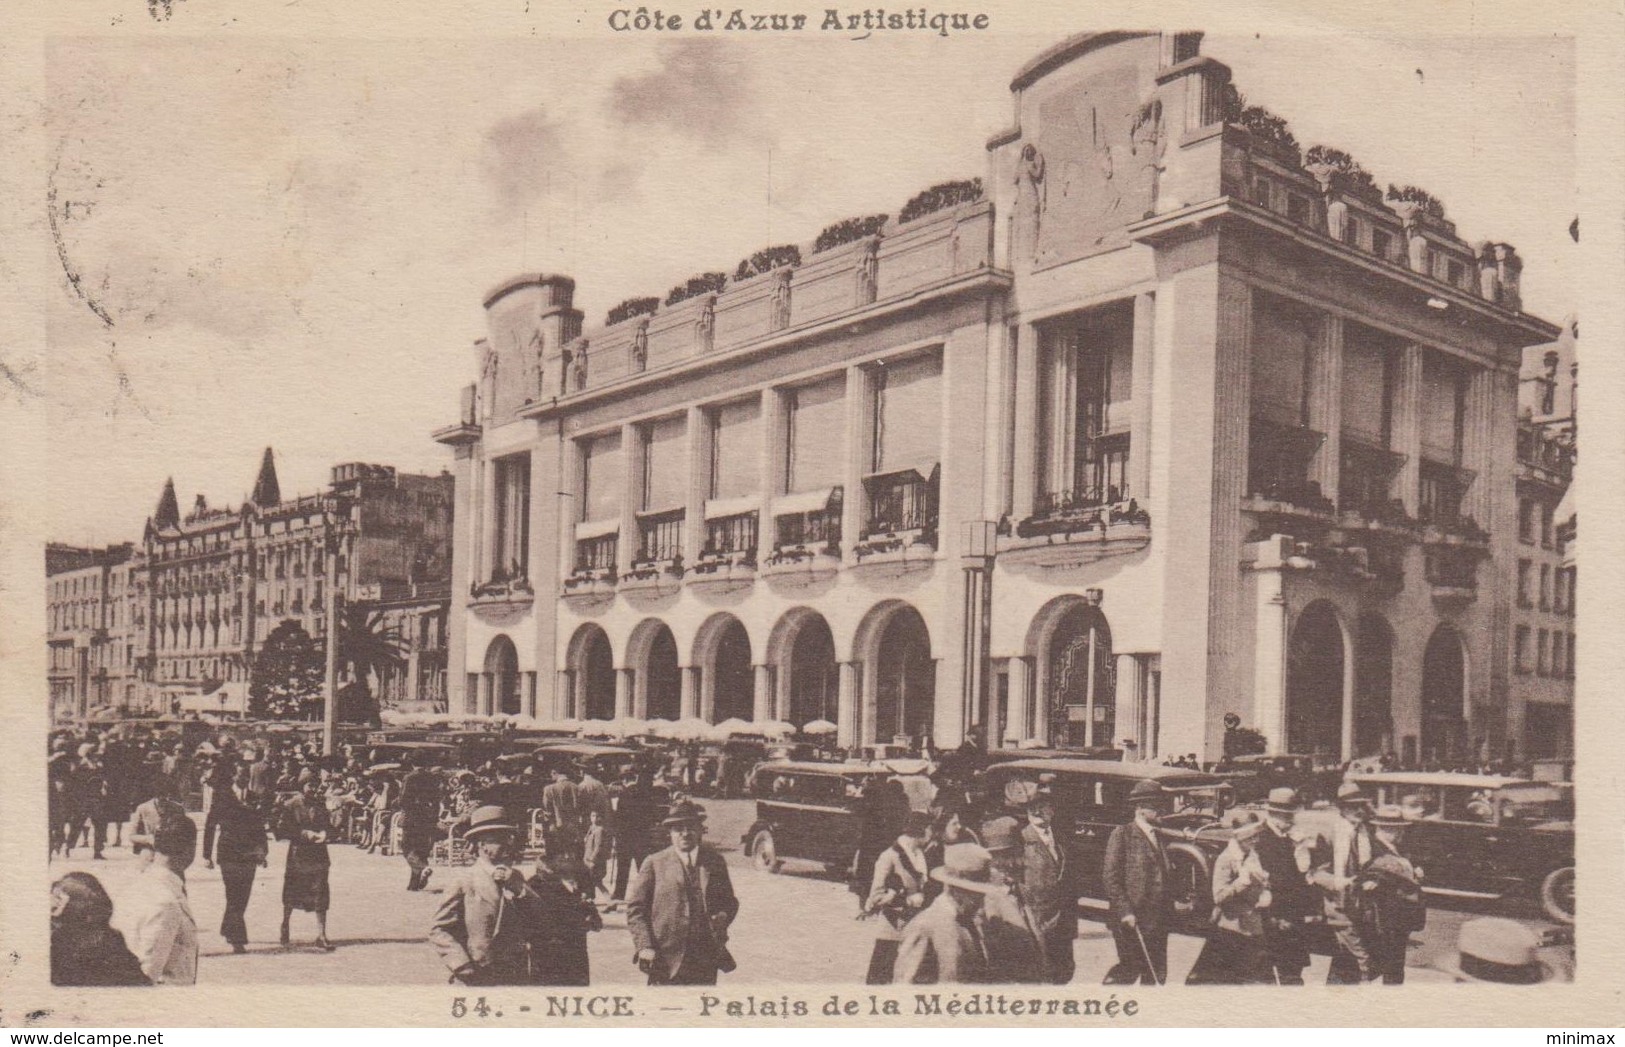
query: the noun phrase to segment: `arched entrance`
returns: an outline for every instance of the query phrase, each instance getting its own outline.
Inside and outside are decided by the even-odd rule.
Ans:
[[[1378,755],[1395,750],[1391,704],[1393,633],[1385,619],[1380,615],[1367,613],[1361,616],[1358,623],[1355,657],[1354,757]]]
[[[1424,767],[1457,762],[1467,757],[1467,736],[1465,714],[1465,649],[1460,635],[1449,625],[1440,625],[1431,636],[1424,653],[1422,676],[1420,749]]]
[[[754,713],[754,677],[750,638],[743,624],[731,614],[719,613],[707,621],[700,630],[695,642],[694,663],[702,667],[701,715],[714,724],[730,718],[751,720]]]
[[[1333,608],[1325,602],[1318,601],[1306,607],[1293,625],[1289,644],[1286,680],[1286,735],[1284,752],[1341,756],[1345,666],[1345,645],[1342,627]]]
[[[929,634],[924,620],[914,608],[905,605],[892,612],[880,633],[875,649],[875,741],[886,742],[904,736],[912,746],[934,735],[936,666],[932,657]]]
[[[639,671],[639,685],[643,690],[647,718],[675,720],[681,717],[681,682],[676,641],[669,627],[660,622],[649,639],[643,663]]]
[[[499,635],[492,640],[487,649],[484,661],[484,672],[491,697],[491,712],[518,715],[521,711],[521,705],[517,653],[513,642],[505,635]]]
[[[1050,698],[1045,709],[1050,744],[1066,746],[1113,746],[1116,735],[1115,669],[1110,625],[1098,607],[1079,601],[1063,612],[1051,630],[1047,646],[1047,679],[1044,693]]]
[[[825,619],[818,614],[809,614],[799,625],[792,640],[788,662],[788,720],[799,727],[818,719],[839,724],[838,713],[839,668],[836,660],[833,636]]]
[[[603,629],[595,625],[584,625],[578,631],[572,643],[574,654],[570,662],[574,674],[575,696],[573,715],[582,719],[607,720],[615,718],[616,683],[613,653],[610,641]]]

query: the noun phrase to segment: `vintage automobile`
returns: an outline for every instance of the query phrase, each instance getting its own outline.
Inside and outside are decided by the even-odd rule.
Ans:
[[[1224,758],[1212,767],[1212,772],[1231,782],[1238,805],[1263,803],[1271,789],[1286,786],[1298,791],[1300,802],[1306,805],[1315,801],[1331,799],[1343,774],[1339,766],[1328,768],[1315,757],[1298,754],[1258,754]]]
[[[785,858],[821,863],[829,874],[852,875],[864,831],[864,791],[874,784],[890,780],[900,782],[912,810],[927,810],[931,797],[930,781],[921,775],[901,774],[881,763],[764,762],[756,767],[746,789],[756,800],[756,818],[742,838],[745,852],[759,870],[777,873]]]
[[[1103,867],[1106,847],[1113,829],[1134,819],[1127,797],[1137,781],[1155,780],[1171,798],[1172,806],[1160,822],[1170,866],[1176,921],[1187,926],[1205,925],[1211,912],[1212,863],[1231,837],[1223,816],[1234,804],[1233,788],[1218,775],[1187,769],[1139,763],[1068,759],[1028,759],[996,764],[987,771],[988,794],[1001,797],[1009,781],[1022,780],[1047,783],[1054,801],[1057,831],[1077,872],[1080,897],[1104,898]]]
[[[1349,776],[1377,803],[1398,805],[1410,822],[1403,844],[1407,856],[1424,871],[1423,890],[1441,896],[1534,902],[1554,921],[1572,924],[1574,911],[1574,797],[1572,785],[1498,776],[1434,772],[1384,772]]]
[[[415,740],[398,740],[367,745],[365,750],[371,764],[392,763],[400,764],[411,760],[423,765],[449,767],[457,766],[458,751],[455,747],[447,744]]]
[[[531,758],[544,779],[557,767],[572,768],[585,763],[602,783],[609,784],[617,781],[628,766],[635,766],[644,774],[652,773],[656,757],[646,750],[640,748],[588,741],[545,743],[532,750]]]

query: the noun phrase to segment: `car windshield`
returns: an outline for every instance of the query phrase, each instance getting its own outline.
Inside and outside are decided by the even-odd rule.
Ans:
[[[1218,817],[1230,804],[1231,789],[1227,785],[1215,784],[1207,786],[1188,788],[1171,788],[1166,791],[1172,799],[1171,814],[1175,816],[1199,814],[1210,817]]]
[[[1573,791],[1554,785],[1537,784],[1506,787],[1498,792],[1502,824],[1533,824],[1546,822],[1573,820]]]

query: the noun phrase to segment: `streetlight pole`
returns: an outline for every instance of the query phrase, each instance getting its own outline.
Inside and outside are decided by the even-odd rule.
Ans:
[[[337,705],[337,684],[339,653],[339,617],[340,606],[338,559],[344,545],[344,535],[347,518],[347,507],[343,500],[335,500],[332,523],[327,536],[327,578],[323,736],[323,756],[331,756],[336,752]]]

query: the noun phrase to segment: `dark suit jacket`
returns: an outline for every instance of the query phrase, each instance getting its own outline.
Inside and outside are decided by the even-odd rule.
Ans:
[[[1300,923],[1304,917],[1320,913],[1322,907],[1317,891],[1309,883],[1297,863],[1298,843],[1290,836],[1280,836],[1267,824],[1257,837],[1256,847],[1261,866],[1268,875],[1271,900],[1269,915],[1274,918]]]
[[[581,804],[577,784],[568,780],[559,780],[548,785],[542,790],[541,805],[550,826],[579,832],[583,817],[583,808]]]
[[[203,837],[203,856],[205,861],[216,860],[222,864],[258,864],[266,858],[268,851],[266,819],[258,809],[240,800],[229,786],[216,792],[206,819]]]
[[[1058,859],[1048,848],[1032,825],[1022,828],[1021,837],[1024,847],[1023,897],[1038,923],[1040,933],[1045,935],[1065,933],[1069,937],[1075,937],[1078,919],[1077,912],[1078,893],[1065,851],[1063,839],[1052,824],[1051,834],[1060,853]]]
[[[739,907],[723,857],[712,848],[701,844],[694,867],[704,911],[695,911],[690,901],[687,875],[675,848],[669,847],[651,856],[633,880],[627,896],[627,922],[636,950],[653,949],[657,955],[655,970],[666,978],[673,977],[691,952],[703,962],[714,964],[720,957],[726,938],[726,929],[736,915]],[[707,922],[710,916],[720,916],[722,939],[715,939]]]
[[[1104,884],[1112,915],[1118,918],[1128,914],[1133,914],[1139,924],[1155,927],[1166,925],[1169,915],[1167,858],[1160,843],[1153,845],[1139,825],[1131,821],[1114,829],[1106,848],[1103,873]]]

